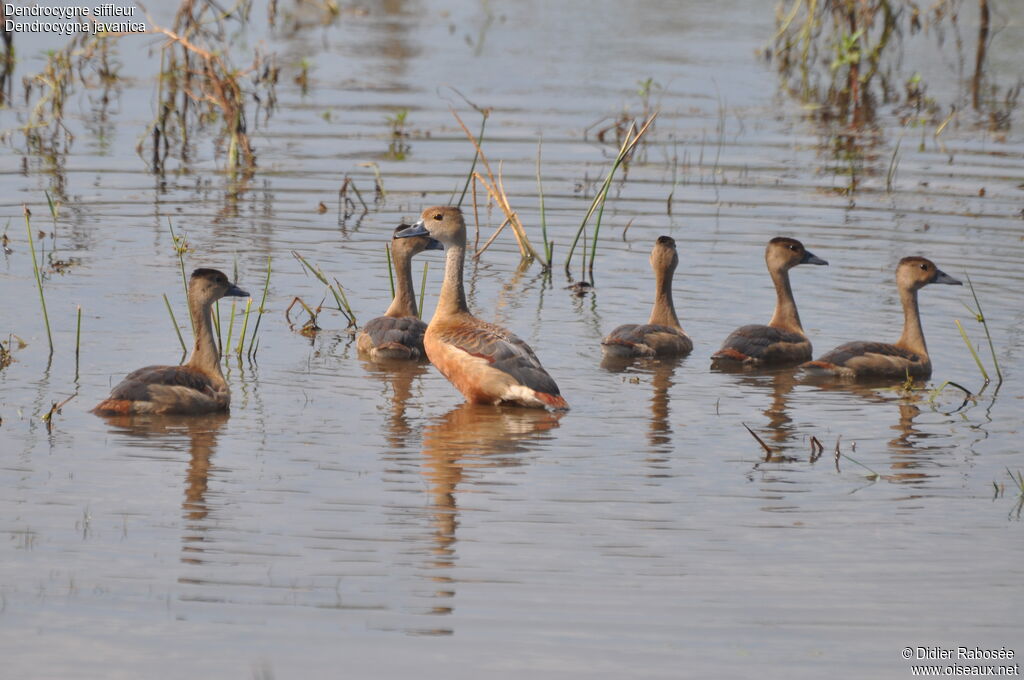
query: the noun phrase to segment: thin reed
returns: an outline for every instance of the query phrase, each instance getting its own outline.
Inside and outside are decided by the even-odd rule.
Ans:
[[[394,297],[395,295],[394,279],[392,258],[390,248],[390,244],[385,244],[388,271],[391,296]]]
[[[424,301],[425,295],[425,289],[429,262],[425,261],[424,264],[421,280],[418,303],[418,317],[423,318]]]
[[[544,245],[545,255],[545,268],[550,269],[552,264],[553,248],[553,242],[549,242],[547,235],[545,201],[541,171],[541,159],[542,139],[538,144],[536,164],[536,177],[538,190],[542,237]]]
[[[76,337],[75,352],[75,381],[77,381],[79,377],[80,349],[81,331],[82,310],[81,305],[77,305]]]
[[[970,276],[965,273],[965,277],[967,282],[976,306],[976,311],[972,310],[977,321],[982,324],[990,350],[999,385],[1003,382],[1003,378],[989,328],[978,297],[972,283]]]
[[[256,340],[262,317],[265,311],[265,306],[268,293],[272,269],[272,258],[268,255],[267,262],[267,268],[264,288],[260,303],[258,310],[256,322],[251,336],[249,341],[247,353],[250,359],[254,358],[258,347]]]
[[[43,286],[38,263],[36,259],[36,254],[33,235],[31,225],[31,212],[26,204],[23,204],[23,210],[33,264],[34,273],[40,298],[41,306],[47,333],[50,354],[52,357],[53,349],[52,335],[47,310]]]
[[[173,312],[172,307],[166,294],[163,294],[163,298],[173,326],[180,343],[183,353],[187,353],[187,348]]]

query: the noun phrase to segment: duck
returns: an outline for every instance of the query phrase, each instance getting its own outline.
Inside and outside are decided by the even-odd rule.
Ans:
[[[357,348],[360,353],[371,360],[418,360],[425,357],[423,338],[427,325],[419,317],[412,278],[411,263],[415,255],[426,250],[442,250],[441,243],[428,237],[398,238],[394,235],[410,225],[403,224],[394,230],[391,243],[391,250],[396,282],[394,298],[383,316],[372,319],[363,327],[357,338]]]
[[[194,415],[228,410],[230,405],[230,391],[219,366],[221,356],[214,338],[211,309],[215,302],[224,297],[249,297],[249,293],[232,283],[224,273],[216,269],[200,268],[193,271],[189,279],[187,301],[196,336],[193,352],[186,364],[175,366],[148,366],[128,374],[91,412],[103,416],[150,414],[163,415],[167,414]]]
[[[655,298],[649,321],[645,324],[626,324],[616,327],[601,341],[602,349],[606,356],[618,358],[684,356],[693,350],[692,340],[683,330],[676,315],[672,295],[672,278],[679,261],[674,238],[663,235],[656,240],[650,256],[650,263],[655,275]]]
[[[904,326],[899,340],[893,344],[864,341],[855,341],[844,344],[801,366],[805,373],[812,376],[832,376],[847,379],[867,377],[874,378],[904,380],[908,378],[928,378],[932,369],[922,328],[918,304],[918,290],[929,284],[963,285],[960,281],[942,271],[929,259],[919,256],[912,256],[901,259],[896,269],[896,281],[904,313]]]
[[[713,368],[739,367],[745,369],[798,364],[812,359],[812,346],[802,327],[789,280],[789,270],[800,264],[828,265],[827,261],[814,255],[798,240],[787,237],[775,237],[770,240],[765,250],[765,261],[776,290],[777,300],[773,316],[767,325],[750,324],[736,329],[728,336],[721,347],[711,358]]]
[[[424,209],[418,222],[396,233],[397,239],[428,236],[440,242],[447,254],[443,282],[436,309],[424,335],[424,349],[431,363],[473,404],[512,404],[530,407],[565,410],[569,408],[557,385],[528,344],[501,326],[480,320],[469,311],[464,290],[463,275],[466,247],[466,227],[461,209],[453,206],[440,206]]]

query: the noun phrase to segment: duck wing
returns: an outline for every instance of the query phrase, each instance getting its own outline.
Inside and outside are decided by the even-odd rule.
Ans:
[[[860,341],[855,341],[839,346],[820,357],[815,361],[840,366],[845,366],[852,360],[869,355],[878,355],[886,357],[899,358],[912,362],[918,362],[921,358],[919,354],[888,343]]]
[[[374,318],[362,328],[371,341],[373,347],[379,348],[390,345],[400,345],[418,350],[422,354],[423,337],[427,324],[417,317],[385,317]]]
[[[113,400],[150,401],[155,393],[162,387],[180,387],[190,389],[212,397],[216,391],[208,377],[200,373],[190,370],[184,366],[150,366],[133,371],[114,387],[109,398]]]
[[[558,386],[546,371],[530,346],[518,337],[501,327],[494,324],[478,321],[472,325],[462,325],[446,329],[443,335],[443,341],[472,356],[486,360],[490,366],[510,376],[517,382],[537,392],[552,395],[561,395]]]
[[[771,349],[780,345],[797,344],[807,342],[807,338],[801,334],[764,325],[753,324],[740,327],[734,331],[727,337],[719,351],[715,353],[714,358],[735,358],[741,360],[745,358],[763,359]]]
[[[688,336],[677,328],[656,324],[626,324],[616,328],[602,340],[602,344],[610,353],[619,354],[623,352],[637,356],[650,356],[660,354],[684,354],[692,351],[692,342]]]

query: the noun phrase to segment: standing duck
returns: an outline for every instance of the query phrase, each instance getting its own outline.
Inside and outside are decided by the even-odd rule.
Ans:
[[[396,281],[394,298],[384,316],[375,318],[366,324],[357,339],[358,351],[373,360],[391,359],[406,360],[417,360],[424,357],[423,338],[427,325],[419,317],[412,278],[411,263],[415,255],[426,250],[442,250],[442,245],[430,237],[419,237],[399,239],[396,234],[409,226],[404,224],[395,229],[391,244],[391,251]]]
[[[962,285],[960,281],[939,270],[935,264],[923,256],[904,257],[899,263],[896,270],[896,280],[904,313],[904,326],[901,336],[895,344],[861,341],[850,342],[836,348],[813,361],[807,362],[802,367],[809,375],[830,375],[848,379],[866,377],[903,380],[908,377],[927,378],[931,373],[931,365],[920,320],[917,293],[923,286],[934,283],[954,285]]]
[[[554,381],[544,369],[532,349],[523,341],[502,327],[476,319],[468,309],[463,284],[463,272],[466,244],[466,228],[461,210],[456,207],[435,207],[424,210],[418,223],[396,233],[398,239],[425,236],[438,240],[446,251],[446,264],[443,283],[436,310],[424,334],[424,346],[428,358],[470,403],[485,404],[511,403],[533,407],[567,409],[568,405]]]
[[[647,324],[625,324],[616,328],[602,340],[602,349],[607,356],[625,358],[634,357],[679,356],[688,354],[692,351],[693,343],[680,326],[674,307],[672,295],[672,281],[674,272],[678,264],[678,256],[674,239],[668,236],[659,236],[651,252],[650,262],[655,275],[656,294],[651,314]]]
[[[792,364],[806,361],[812,357],[811,343],[803,331],[789,280],[789,270],[801,264],[827,265],[828,262],[812,254],[798,240],[785,237],[777,237],[770,240],[765,251],[765,261],[777,293],[777,302],[773,316],[768,325],[748,325],[738,328],[729,335],[720,349],[712,357],[712,366],[718,368],[734,366],[746,368]]]
[[[191,415],[228,410],[230,403],[230,391],[219,366],[220,354],[213,334],[211,308],[216,301],[226,296],[245,297],[250,296],[228,280],[227,276],[219,270],[200,268],[192,273],[188,286],[188,305],[196,335],[194,350],[188,362],[178,366],[151,366],[139,369],[126,376],[112,391],[109,397],[97,405],[92,412],[101,415],[152,414],[180,414]]]

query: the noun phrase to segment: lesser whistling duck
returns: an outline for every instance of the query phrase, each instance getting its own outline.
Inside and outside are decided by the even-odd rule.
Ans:
[[[777,237],[770,240],[765,250],[765,261],[777,293],[777,301],[773,316],[768,325],[748,325],[738,328],[729,335],[720,349],[712,357],[712,367],[725,368],[731,366],[750,368],[791,364],[806,361],[812,357],[812,346],[802,328],[789,279],[789,270],[801,264],[827,265],[828,262],[812,254],[798,240],[785,237]]]
[[[424,210],[418,222],[395,235],[399,238],[428,236],[442,243],[446,252],[445,274],[435,313],[428,326],[424,338],[424,346],[428,358],[453,385],[472,403],[484,404],[513,403],[525,406],[567,409],[568,405],[551,376],[545,371],[532,349],[523,341],[502,327],[476,319],[468,309],[463,286],[463,272],[466,244],[466,228],[461,210],[456,207],[434,207]]]
[[[359,352],[374,360],[388,359],[417,360],[424,357],[423,337],[427,324],[419,318],[411,270],[412,257],[425,250],[442,249],[440,242],[428,237],[400,238],[392,236],[391,251],[396,283],[394,298],[384,316],[373,319],[364,326],[357,339],[357,347]],[[395,229],[394,234],[409,226],[404,224]]]
[[[909,377],[928,377],[931,372],[931,362],[927,351],[919,314],[917,293],[920,288],[931,283],[962,285],[960,281],[939,270],[935,264],[923,256],[904,257],[899,263],[896,270],[896,280],[904,312],[904,325],[902,334],[895,344],[859,341],[850,342],[838,347],[815,360],[804,364],[802,368],[811,375],[830,375],[845,378],[867,377],[901,379]]]
[[[182,414],[189,415],[228,410],[230,403],[230,391],[219,366],[220,354],[213,334],[211,310],[214,302],[225,296],[249,297],[249,294],[230,282],[225,274],[218,270],[201,268],[192,272],[188,287],[188,305],[196,335],[194,349],[188,362],[179,366],[151,366],[139,369],[126,376],[112,391],[109,397],[94,408],[92,412],[101,415],[152,414]]]
[[[674,307],[672,295],[672,281],[674,272],[678,264],[678,256],[674,239],[668,236],[660,236],[656,241],[650,256],[650,262],[655,274],[656,290],[655,299],[650,317],[646,324],[627,324],[617,327],[602,340],[602,348],[606,355],[625,358],[633,357],[676,356],[688,354],[693,350],[693,343],[680,326]]]

